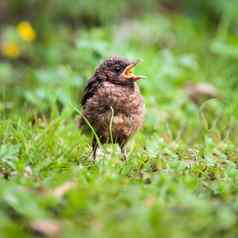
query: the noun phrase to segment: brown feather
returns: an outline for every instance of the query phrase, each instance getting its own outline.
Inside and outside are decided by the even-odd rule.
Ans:
[[[86,118],[91,125],[93,127],[99,138],[101,143],[119,143],[119,145],[124,145],[131,136],[143,125],[144,113],[144,103],[143,98],[140,94],[139,88],[135,82],[119,80],[110,69],[119,63],[124,64],[121,68],[126,67],[129,63],[129,61],[115,60],[113,65],[113,60],[108,64],[104,63],[99,67],[94,75],[87,85],[81,103],[83,107],[83,116],[80,121],[80,127],[89,128],[84,118]]]

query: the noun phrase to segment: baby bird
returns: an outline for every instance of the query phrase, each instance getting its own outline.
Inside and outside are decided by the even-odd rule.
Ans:
[[[126,59],[115,56],[106,60],[97,68],[95,73],[88,82],[82,98],[81,103],[83,109],[82,116],[79,122],[79,126],[88,129],[93,129],[97,136],[94,135],[92,142],[92,148],[93,158],[95,161],[98,144],[98,138],[102,144],[107,143],[115,143],[119,144],[123,156],[123,160],[127,158],[125,146],[128,140],[138,129],[142,127],[144,118],[144,101],[136,82],[144,76],[140,76],[134,75],[132,71],[138,62],[133,62]]]

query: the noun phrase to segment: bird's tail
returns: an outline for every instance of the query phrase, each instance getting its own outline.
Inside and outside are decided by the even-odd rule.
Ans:
[[[85,134],[89,134],[90,132],[90,130],[86,122],[85,123],[85,119],[81,116],[81,117],[76,118],[76,124],[79,129]]]
[[[80,116],[81,117],[77,117],[76,120],[76,124],[78,128],[83,128],[83,127],[85,124],[84,119]]]

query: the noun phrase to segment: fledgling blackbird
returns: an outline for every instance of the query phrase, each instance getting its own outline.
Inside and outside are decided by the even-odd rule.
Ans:
[[[89,128],[89,123],[94,130],[102,144],[107,143],[115,143],[119,144],[124,160],[126,158],[126,151],[125,146],[129,138],[142,126],[144,118],[144,101],[136,82],[136,81],[144,77],[135,75],[131,72],[138,62],[133,62],[126,59],[115,56],[106,60],[101,64],[100,64],[92,78],[88,82],[81,101],[83,112],[79,122],[79,127]],[[92,143],[93,157],[94,161],[96,158],[96,153],[98,146],[98,141],[94,135]]]

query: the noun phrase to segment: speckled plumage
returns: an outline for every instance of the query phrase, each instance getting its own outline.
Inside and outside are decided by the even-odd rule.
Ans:
[[[139,88],[135,82],[131,80],[126,80],[120,77],[121,73],[125,67],[132,63],[127,60],[115,57],[106,61],[98,67],[95,74],[86,86],[85,93],[82,99],[81,103],[83,107],[83,115],[93,127],[99,138],[101,143],[118,143],[123,151],[124,146],[129,138],[131,136],[143,125],[144,113],[144,104],[143,97],[141,96]],[[83,118],[81,118],[80,125],[85,127],[87,124]],[[97,144],[94,138],[93,143],[94,150],[97,150]]]

